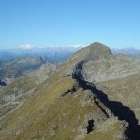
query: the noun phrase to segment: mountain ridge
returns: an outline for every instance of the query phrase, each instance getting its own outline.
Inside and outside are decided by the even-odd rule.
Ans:
[[[126,97],[123,97],[123,93],[125,82],[121,82],[123,86],[118,85],[117,93],[113,94],[108,84],[109,80],[105,77],[102,77],[106,80],[104,85],[101,80],[97,80],[97,84],[93,78],[90,82],[91,74],[94,77],[98,76],[99,70],[103,70],[99,74],[103,76],[108,69],[112,71],[109,71],[109,75],[114,74],[112,69],[113,68],[122,67],[121,72],[125,69],[127,63],[133,67],[132,63],[134,60],[130,59],[130,61],[127,60],[128,58],[123,59],[119,57],[116,62],[116,56],[113,55],[108,48],[103,45],[96,43],[89,47],[80,50],[76,53],[67,61],[63,64],[59,65],[56,70],[49,78],[39,85],[32,96],[26,100],[24,104],[14,112],[13,112],[1,121],[1,126],[0,137],[4,140],[25,140],[37,139],[38,140],[44,139],[49,140],[60,140],[64,139],[77,140],[92,140],[93,138],[96,140],[123,140],[129,138],[134,139],[132,134],[134,126],[133,121],[137,129],[138,120],[135,119],[140,119],[139,115],[131,105],[136,105],[131,103],[129,104],[123,102]],[[125,133],[128,128],[127,123],[133,126],[127,133]],[[131,115],[133,119],[129,118],[125,118],[127,113]],[[122,108],[124,109],[124,115],[122,111],[117,111]],[[112,79],[111,84],[117,85]],[[105,89],[101,90],[103,84]],[[131,77],[128,81],[133,78],[133,74]],[[77,65],[83,62],[83,65]],[[97,56],[101,56],[99,60]],[[92,68],[88,67],[90,66],[95,66]],[[139,140],[139,135],[137,135],[138,140]],[[97,52],[95,56],[92,55]],[[111,113],[117,114],[115,116]],[[90,47],[93,48],[89,51]],[[132,94],[138,94],[137,92]],[[7,135],[7,129],[9,133]],[[114,63],[118,62],[117,65]],[[97,49],[99,51],[94,51]],[[115,74],[114,78],[117,76]],[[128,74],[127,77],[130,77]],[[80,55],[84,53],[84,55]],[[120,72],[120,68],[118,72]]]

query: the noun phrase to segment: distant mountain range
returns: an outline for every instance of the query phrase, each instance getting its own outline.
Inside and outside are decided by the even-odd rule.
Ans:
[[[127,55],[136,56],[134,57],[139,56],[140,56],[140,49],[132,48],[126,48],[122,49],[113,49],[114,54],[115,53],[119,53]]]
[[[40,56],[46,58],[49,62],[54,63],[61,63],[65,61],[67,59],[74,53],[83,47],[78,46],[80,47],[41,47],[43,48],[39,47],[35,48],[36,47],[29,49],[20,48],[10,49],[1,49],[0,52],[0,60],[7,60],[12,59],[17,57],[34,56],[38,56],[36,57]],[[132,48],[125,48],[123,49],[112,49],[112,52],[116,54],[122,54],[129,55],[133,56],[138,57],[140,56],[140,49]]]
[[[10,49],[1,49],[0,52],[0,79],[14,79],[18,77],[22,76],[28,72],[30,72],[37,69],[43,65],[44,64],[58,64],[62,63],[70,57],[78,48],[71,47],[65,48],[67,47],[48,47],[46,48],[30,48],[26,49],[22,48]]]
[[[78,50],[78,48],[72,47],[45,47],[47,48],[43,47],[45,48],[36,48],[26,49],[18,48],[14,49],[0,50],[0,60],[7,60],[12,59],[18,57],[32,56],[36,56],[39,57],[37,56],[45,57],[49,62],[54,63],[61,63],[63,62],[76,51]]]

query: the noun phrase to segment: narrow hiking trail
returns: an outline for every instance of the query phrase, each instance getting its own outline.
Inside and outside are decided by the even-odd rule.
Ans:
[[[140,126],[138,120],[135,115],[134,111],[133,111],[128,107],[124,105],[120,102],[116,101],[110,101],[107,95],[102,91],[98,89],[97,88],[95,84],[87,81],[84,79],[83,72],[83,63],[84,65],[85,61],[80,61],[80,62],[76,64],[73,70],[72,77],[74,79],[75,79],[79,86],[80,87],[84,90],[90,90],[94,96],[96,105],[103,111],[108,118],[112,116],[112,115],[117,117],[118,119],[122,121],[126,121],[128,124],[128,126],[125,132],[126,138],[128,140],[140,140]]]

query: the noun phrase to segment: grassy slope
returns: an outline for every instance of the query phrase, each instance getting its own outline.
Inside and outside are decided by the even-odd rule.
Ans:
[[[0,117],[4,117],[6,114],[10,112],[17,107],[17,106],[22,104],[26,98],[34,94],[34,92],[33,91],[37,89],[40,85],[42,83],[47,80],[50,75],[51,75],[53,70],[54,70],[54,67],[49,65],[43,65],[41,68],[25,76],[23,76],[17,79],[7,86],[3,88],[0,89]]]
[[[33,96],[29,97],[26,101],[23,106],[22,106],[14,112],[10,114],[0,122],[1,126],[0,139],[5,140],[40,140],[44,139],[45,140],[78,140],[82,139],[85,140],[91,140],[91,139],[95,140],[99,139],[102,140],[120,140],[120,137],[119,137],[124,130],[123,123],[114,118],[107,119],[103,112],[97,107],[95,103],[90,100],[87,96],[87,92],[80,89],[73,95],[67,95],[63,97],[62,96],[63,93],[72,88],[75,81],[69,76],[66,74],[71,74],[72,66],[83,57],[75,55],[72,59],[69,60],[66,64],[62,65],[60,69],[57,69],[57,72],[50,77],[48,81],[46,81],[37,88]],[[85,132],[86,126],[87,128],[87,123],[91,116],[95,121],[95,130],[87,135]],[[86,51],[82,51],[81,54],[82,54]],[[85,58],[87,57],[85,53]]]
[[[18,124],[19,126],[23,123],[24,124],[32,122],[34,119],[31,117],[34,116],[35,118],[41,113],[38,113],[42,110],[40,109],[44,109],[44,112],[46,108],[46,104],[47,106],[54,103],[52,102],[57,98],[55,97],[59,97],[61,93],[62,93],[66,90],[71,87],[71,85],[72,81],[65,78],[64,78],[61,80],[57,80],[57,76],[54,75],[52,79],[50,79],[49,85],[44,84],[40,87],[39,91],[35,91],[39,93],[39,94],[35,95],[37,96],[30,97],[22,107],[7,117],[4,124],[6,126],[9,128],[16,128]],[[65,83],[65,87],[59,84],[61,83]]]
[[[119,140],[121,138],[116,138],[116,134],[118,136],[122,128],[123,130],[122,124],[118,121],[112,121],[112,124],[110,124],[110,121],[106,121],[106,117],[105,117],[103,113],[96,105],[92,104],[88,104],[88,102],[83,105],[81,102],[86,93],[80,90],[74,95],[68,95],[64,97],[60,96],[69,89],[71,89],[75,81],[69,77],[65,76],[65,72],[63,71],[69,68],[68,63],[60,67],[56,73],[51,76],[49,80],[40,85],[38,89],[35,92],[34,96],[32,96],[26,100],[25,104],[14,112],[10,114],[2,121],[1,120],[1,125],[2,131],[0,131],[0,139],[5,140],[34,140],[40,140],[44,139],[51,140],[61,140],[76,139],[74,140],[81,139],[92,139],[92,138],[96,140],[98,137],[102,140],[102,139],[106,140],[110,140],[115,137],[115,140]],[[87,114],[91,114],[89,113],[95,114],[94,116],[96,120],[101,119],[101,122],[106,122],[105,124],[100,126],[97,130],[93,131],[93,133],[86,135],[81,132],[81,128],[84,126],[85,128],[85,122]],[[106,131],[103,131],[105,125],[109,127]],[[73,63],[75,62],[68,62]],[[102,130],[102,132],[99,131]]]

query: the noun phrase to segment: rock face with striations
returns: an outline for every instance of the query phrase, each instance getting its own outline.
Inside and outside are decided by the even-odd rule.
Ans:
[[[85,62],[83,68],[83,69],[85,73],[85,79],[92,82],[95,81],[97,82],[110,80],[113,79],[124,77],[128,77],[126,76],[131,75],[138,73],[140,70],[140,61],[137,59],[132,58],[127,56],[121,55],[116,55],[112,54],[111,49],[105,45],[101,43],[95,42],[84,48],[83,48],[73,55],[71,59],[75,61],[75,62],[85,60]]]

